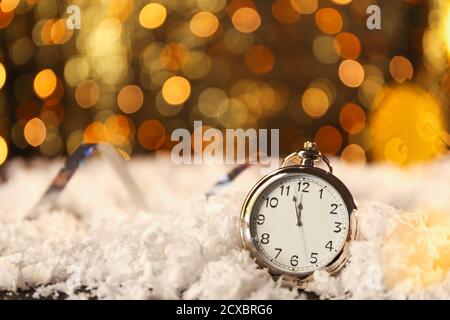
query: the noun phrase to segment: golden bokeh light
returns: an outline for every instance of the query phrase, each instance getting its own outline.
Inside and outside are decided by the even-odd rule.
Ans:
[[[137,112],[142,106],[144,102],[144,95],[140,87],[135,85],[127,85],[120,90],[117,100],[119,108],[126,114]]]
[[[83,135],[83,142],[86,143],[108,143],[109,141],[109,134],[108,129],[105,124],[99,121],[95,121],[91,123],[85,128]]]
[[[149,150],[155,150],[161,147],[165,140],[166,131],[164,125],[158,120],[151,119],[145,121],[139,126],[138,133],[138,140],[141,146]]]
[[[36,147],[42,144],[45,140],[47,134],[47,130],[45,125],[43,121],[38,118],[34,118],[29,120],[26,124],[24,128],[24,135],[26,142],[30,145],[34,147]]]
[[[50,31],[50,37],[53,43],[56,44],[63,44],[67,42],[71,37],[74,31],[67,28],[66,19],[59,19],[52,24]]]
[[[219,22],[216,16],[210,12],[206,11],[202,11],[193,16],[190,22],[190,29],[193,34],[199,37],[209,37],[213,35],[217,31],[219,24]]]
[[[321,62],[327,64],[333,64],[335,63],[340,59],[336,51],[333,38],[329,36],[324,35],[316,38],[313,43],[313,52],[316,58]]]
[[[364,149],[360,146],[356,144],[351,144],[344,148],[344,149],[341,154],[341,160],[346,163],[348,163],[354,166],[363,167],[366,163],[366,155]]]
[[[13,20],[14,16],[14,11],[6,12],[5,12],[0,9],[0,30],[9,26]]]
[[[5,139],[1,136],[0,137],[0,166],[6,161],[8,154],[8,145]]]
[[[160,57],[160,61],[162,66],[167,69],[173,71],[180,70],[187,62],[189,58],[189,52],[187,48],[183,44],[179,43],[169,43],[161,50]]]
[[[373,155],[376,160],[383,160],[400,165],[405,165],[430,160],[446,152],[446,148],[443,142],[447,124],[444,117],[442,108],[438,101],[426,91],[417,86],[404,84],[391,88],[385,88],[376,99],[374,106],[374,113],[370,123],[370,127],[373,137]]]
[[[271,49],[265,46],[261,45],[255,45],[246,52],[245,57],[245,62],[248,68],[254,72],[258,74],[262,74],[270,72],[274,68],[275,59]]]
[[[351,0],[330,0],[334,3],[340,5],[346,5],[351,3],[353,1]]]
[[[20,0],[2,0],[0,6],[0,10],[6,13],[14,11],[20,2]]]
[[[339,77],[344,84],[349,87],[355,88],[360,86],[364,80],[365,74],[364,68],[362,67],[360,63],[354,60],[345,60],[341,62],[338,72]]]
[[[162,93],[164,100],[168,103],[172,105],[179,105],[185,102],[189,98],[191,91],[191,86],[188,80],[183,77],[179,76],[173,76],[165,81],[162,88]]]
[[[336,10],[332,8],[322,8],[317,11],[315,16],[315,20],[317,25],[322,32],[329,34],[335,34],[341,31],[343,24],[343,20],[341,14]]]
[[[6,81],[7,75],[6,70],[3,64],[0,61],[0,89],[2,89]]]
[[[311,87],[313,88],[309,88],[303,93],[301,101],[302,107],[306,114],[313,118],[319,118],[323,116],[327,111],[329,107],[330,102],[326,93],[322,89]]]
[[[48,97],[53,94],[57,86],[57,78],[54,72],[50,69],[45,69],[41,71],[36,75],[36,76],[33,84],[35,93],[41,98],[43,99]]]
[[[341,110],[339,114],[339,121],[343,129],[347,132],[351,134],[355,134],[361,131],[365,127],[366,115],[363,109],[359,106],[353,103],[347,103]]]
[[[322,153],[330,155],[334,155],[338,152],[341,147],[342,143],[342,136],[339,131],[339,130],[334,127],[329,125],[325,125],[318,130],[315,135],[315,141],[319,149]]]
[[[354,34],[347,32],[344,32],[337,34],[334,43],[336,51],[343,59],[350,59],[354,60],[358,58],[361,52],[361,44],[358,38]]]
[[[286,24],[291,24],[297,22],[300,18],[300,13],[294,9],[294,8],[291,4],[291,0],[276,0],[276,1],[272,3],[272,13],[275,18],[276,19],[280,22]]]
[[[75,93],[75,99],[79,106],[83,108],[88,108],[94,106],[97,102],[100,96],[100,92],[99,88],[97,84],[94,80],[85,80],[80,82],[76,88]]]
[[[235,11],[232,17],[232,22],[235,28],[241,32],[245,33],[249,33],[253,32],[258,29],[261,23],[261,19],[259,14],[255,9],[247,7],[243,7]]]
[[[399,83],[403,83],[407,80],[411,80],[413,76],[414,72],[413,66],[411,62],[405,57],[401,56],[395,56],[391,59],[390,63],[389,68],[391,75],[395,81]]]
[[[294,9],[295,10],[301,14],[311,14],[315,12],[318,8],[318,0],[290,0],[291,5]]]
[[[51,32],[53,25],[56,20],[52,19],[46,19],[45,21],[44,19],[40,29],[40,42],[44,45],[52,45],[53,43],[52,37],[51,36]]]
[[[127,116],[114,114],[107,118],[105,122],[105,126],[108,132],[109,143],[113,144],[117,146],[121,146],[128,143],[131,137],[132,131],[131,123]]]
[[[148,29],[154,29],[159,27],[163,24],[166,19],[167,15],[167,11],[165,7],[161,4],[157,3],[150,3],[145,6],[141,9],[139,16],[139,21],[141,26]]]

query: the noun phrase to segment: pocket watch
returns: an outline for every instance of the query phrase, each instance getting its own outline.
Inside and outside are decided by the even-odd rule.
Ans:
[[[335,274],[345,263],[348,257],[348,245],[356,236],[357,225],[354,211],[356,206],[349,190],[332,172],[332,167],[328,159],[318,151],[315,143],[306,142],[303,149],[288,156],[280,168],[263,177],[250,191],[245,200],[241,211],[240,226],[241,235],[244,245],[260,266],[268,269],[271,274],[301,285],[311,279],[314,271],[324,269]],[[322,161],[328,166],[328,171],[314,166],[318,161]]]

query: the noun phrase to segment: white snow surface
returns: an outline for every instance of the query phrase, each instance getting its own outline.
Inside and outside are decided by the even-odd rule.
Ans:
[[[45,213],[35,220],[28,221],[23,218],[36,202],[62,164],[58,161],[35,160],[27,163],[21,160],[13,160],[7,167],[7,181],[0,184],[0,290],[9,291],[32,288],[36,290],[35,297],[52,295],[59,291],[67,294],[69,299],[82,299],[92,297],[103,299],[305,299],[304,293],[284,287],[256,264],[242,247],[238,225],[241,205],[247,192],[261,177],[257,167],[247,170],[222,194],[205,199],[204,192],[230,168],[208,165],[175,166],[166,155],[136,158],[126,164],[144,193],[150,206],[150,212],[135,209],[111,168],[101,160],[93,160],[79,170],[60,197],[59,208]],[[450,298],[450,157],[404,169],[378,164],[359,168],[345,165],[334,159],[335,173],[350,189],[358,206],[359,238],[350,245],[351,259],[338,275],[332,276],[324,271],[318,271],[308,289],[322,298],[393,299]]]

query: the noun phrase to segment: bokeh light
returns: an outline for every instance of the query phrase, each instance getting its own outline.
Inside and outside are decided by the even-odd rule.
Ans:
[[[322,153],[330,155],[334,155],[338,152],[341,147],[342,143],[342,136],[339,131],[339,130],[334,127],[329,125],[325,125],[318,130],[315,135],[315,141],[319,149]]]
[[[46,98],[50,96],[55,91],[57,84],[57,78],[54,72],[50,69],[44,69],[37,74],[34,80],[34,90],[37,95],[41,98]]]
[[[99,121],[94,121],[85,128],[83,135],[83,142],[86,143],[108,143],[109,141],[109,134],[108,129],[105,124]]]
[[[177,43],[169,43],[161,50],[160,57],[160,62],[163,67],[170,70],[174,71],[179,70],[184,66],[185,66],[188,61],[190,55],[188,49],[183,44]]]
[[[364,149],[360,146],[356,144],[351,144],[344,148],[344,149],[341,154],[341,160],[346,163],[348,163],[354,166],[363,167],[366,163],[366,155]]]
[[[47,131],[46,127],[42,120],[38,118],[34,118],[29,120],[26,124],[24,128],[24,136],[26,140],[27,143],[34,147],[41,145],[44,141],[46,137]]]
[[[63,6],[53,1],[31,1],[5,0],[0,2],[0,28],[3,36],[0,51],[0,135],[8,144],[8,154],[58,156],[72,153],[83,141],[111,143],[124,150],[124,154],[171,148],[170,133],[176,128],[192,129],[193,120],[202,120],[205,128],[280,128],[280,154],[290,153],[307,139],[315,138],[328,154],[339,156],[342,161],[361,164],[374,159],[406,164],[439,156],[450,142],[446,125],[448,115],[443,111],[450,96],[450,12],[447,2],[407,2],[411,15],[403,13],[393,1],[377,3],[387,15],[383,16],[383,28],[375,32],[365,27],[367,6],[374,1],[329,0],[276,0],[268,2],[250,0],[134,1],[130,0],[88,1],[82,4],[82,29],[68,31]],[[417,99],[405,98],[412,109],[398,107],[389,96],[398,88],[387,86],[394,82],[401,84],[418,84],[440,99],[432,103],[421,95]],[[432,145],[423,157],[410,156],[420,152],[404,135],[415,137],[417,145],[427,140]],[[396,123],[404,118],[413,121],[410,127]],[[399,34],[397,25],[409,26]],[[435,114],[433,105],[439,105],[441,111]],[[29,140],[39,147],[31,149]]]
[[[391,59],[390,63],[389,68],[391,75],[395,81],[399,83],[403,83],[407,80],[411,80],[414,72],[412,63],[405,57],[401,56],[395,56]]]
[[[10,12],[14,10],[18,5],[20,1],[21,0],[2,0],[0,6],[0,10],[4,12]]]
[[[280,22],[284,24],[292,24],[296,22],[300,19],[300,14],[297,10],[296,11],[292,5],[290,0],[275,0],[272,4],[272,12],[274,17]]]
[[[311,14],[315,12],[318,8],[318,0],[291,0],[290,2],[293,8],[298,12],[302,14]]]
[[[245,62],[248,68],[254,72],[258,74],[262,74],[270,72],[273,69],[275,61],[274,55],[271,50],[271,49],[265,46],[261,45],[255,45],[246,52],[245,57]]]
[[[343,59],[350,59],[354,60],[358,58],[361,52],[361,44],[359,39],[354,34],[347,32],[344,32],[337,34],[334,43],[336,51]]]
[[[6,77],[7,77],[6,71],[4,66],[1,62],[0,65],[0,89],[2,89],[6,81]]]
[[[85,80],[80,82],[75,91],[75,98],[79,106],[83,108],[88,108],[94,106],[97,102],[100,96],[100,92],[97,83],[93,80]]]
[[[245,33],[249,33],[253,32],[258,29],[261,24],[261,20],[260,16],[256,10],[252,8],[247,7],[243,7],[235,11],[232,17],[232,22],[235,28],[241,32]]]
[[[149,3],[141,9],[139,16],[139,21],[142,27],[149,29],[154,29],[159,27],[163,24],[165,20],[167,15],[167,11],[165,7],[161,4],[157,3]]]
[[[400,165],[405,165],[428,160],[444,153],[446,148],[442,141],[445,131],[445,124],[442,115],[442,108],[438,101],[427,92],[419,87],[412,85],[401,85],[391,88],[385,88],[376,100],[374,107],[374,113],[370,125],[374,140],[373,153],[374,157],[379,160],[383,160]]]
[[[165,138],[166,132],[165,128],[161,122],[157,120],[152,119],[144,121],[139,127],[138,132],[138,140],[141,146],[149,150],[155,150],[159,148],[163,145]]]
[[[142,91],[139,86],[133,85],[127,85],[120,90],[117,100],[119,108],[125,113],[133,113],[138,111],[142,106],[144,102],[144,95]]]
[[[328,97],[324,91],[318,88],[308,88],[302,95],[301,103],[304,111],[308,115],[313,118],[319,118],[323,116],[327,111],[329,107],[330,103]]]
[[[351,134],[355,134],[361,131],[365,126],[366,119],[366,115],[363,109],[359,106],[353,103],[347,103],[341,110],[339,114],[339,121],[343,129],[347,132]]]
[[[8,156],[8,145],[4,138],[1,135],[0,138],[0,166],[5,162]]]
[[[199,37],[209,37],[213,35],[217,31],[219,24],[219,22],[216,16],[210,12],[206,11],[202,11],[193,16],[190,22],[190,29],[192,33]]]
[[[354,60],[345,60],[340,63],[338,74],[341,80],[346,86],[354,88],[360,86],[364,80],[365,72],[363,68],[360,63]]]
[[[166,102],[172,105],[178,105],[183,103],[189,98],[191,91],[191,87],[189,81],[183,77],[179,76],[173,76],[165,81],[162,88],[162,94]]]
[[[341,15],[336,9],[330,8],[322,8],[317,11],[315,17],[316,23],[320,30],[325,33],[330,34],[335,34],[341,31],[343,24],[343,20]]]
[[[0,30],[9,26],[13,20],[14,16],[14,11],[5,12],[0,9]]]

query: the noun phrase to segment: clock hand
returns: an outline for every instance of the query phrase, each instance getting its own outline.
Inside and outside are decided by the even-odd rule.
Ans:
[[[301,222],[300,217],[301,213],[299,209],[299,206],[297,204],[297,198],[294,194],[293,199],[295,206],[297,222],[297,226],[300,226],[301,224]]]
[[[302,226],[303,225],[302,222],[301,216],[303,208],[302,201],[303,193],[301,193],[300,197],[300,201],[297,207],[297,220],[298,220],[297,224],[298,226]]]
[[[303,193],[300,194],[300,199],[299,203],[296,207],[297,211],[297,220],[298,220],[297,224],[299,228],[300,238],[301,236],[302,247],[304,255],[305,260],[306,262],[308,258],[307,253],[307,245],[306,240],[305,231],[303,227],[302,219],[302,213],[303,207],[302,203]]]

